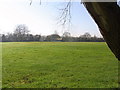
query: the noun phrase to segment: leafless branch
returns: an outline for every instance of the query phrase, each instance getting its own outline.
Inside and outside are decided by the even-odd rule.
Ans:
[[[40,1],[39,5],[40,4],[41,6],[41,0]]]
[[[33,0],[30,0],[30,5],[31,5]],[[41,0],[40,0],[39,4],[41,5]]]
[[[71,4],[72,4],[71,0],[69,0],[69,1],[64,8],[60,9],[58,9],[62,12],[59,18],[58,19],[57,25],[58,24],[62,24],[60,25],[65,26],[68,22],[70,25],[71,21]]]
[[[32,0],[30,0],[30,6],[32,4]]]

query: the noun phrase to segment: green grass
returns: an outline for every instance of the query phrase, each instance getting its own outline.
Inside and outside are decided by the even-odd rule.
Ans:
[[[105,43],[101,42],[96,43],[94,42],[5,42],[7,43],[3,43],[3,63],[3,67],[2,69],[3,71],[2,76],[3,74],[2,80],[3,78],[3,88],[117,88],[118,86],[118,62]]]

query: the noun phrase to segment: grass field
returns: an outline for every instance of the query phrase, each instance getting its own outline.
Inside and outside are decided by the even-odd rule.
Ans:
[[[106,44],[102,42],[96,42],[98,43],[92,42],[5,42],[7,43],[3,43],[3,62],[3,66],[2,70],[3,70],[2,76],[3,74],[2,80],[3,78],[3,88],[117,88],[118,86],[118,62],[117,60],[108,48]]]

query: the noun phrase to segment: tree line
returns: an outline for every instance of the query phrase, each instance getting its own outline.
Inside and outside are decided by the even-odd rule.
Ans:
[[[38,35],[29,34],[30,31],[29,31],[27,26],[23,24],[19,24],[21,25],[18,25],[15,29],[13,33],[1,34],[0,33],[0,38],[2,38],[2,40],[0,41],[5,42],[31,42],[35,41],[44,42],[44,41],[48,42],[46,41],[51,42],[104,42],[104,39],[96,36],[91,37],[93,36],[89,35],[91,34],[87,32],[82,35],[78,36],[80,37],[76,37],[70,36],[72,35],[68,32],[64,32],[62,36],[60,36],[60,35],[56,33],[46,36],[39,35],[37,34]]]

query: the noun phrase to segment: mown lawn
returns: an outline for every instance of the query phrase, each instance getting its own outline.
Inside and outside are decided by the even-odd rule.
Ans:
[[[6,42],[4,43],[3,44],[3,51],[2,55],[3,60],[2,62],[3,67],[2,69],[3,71],[2,76],[3,74],[2,80],[3,78],[3,88],[117,88],[118,86],[118,62],[117,60],[108,48],[106,44],[102,42]]]

